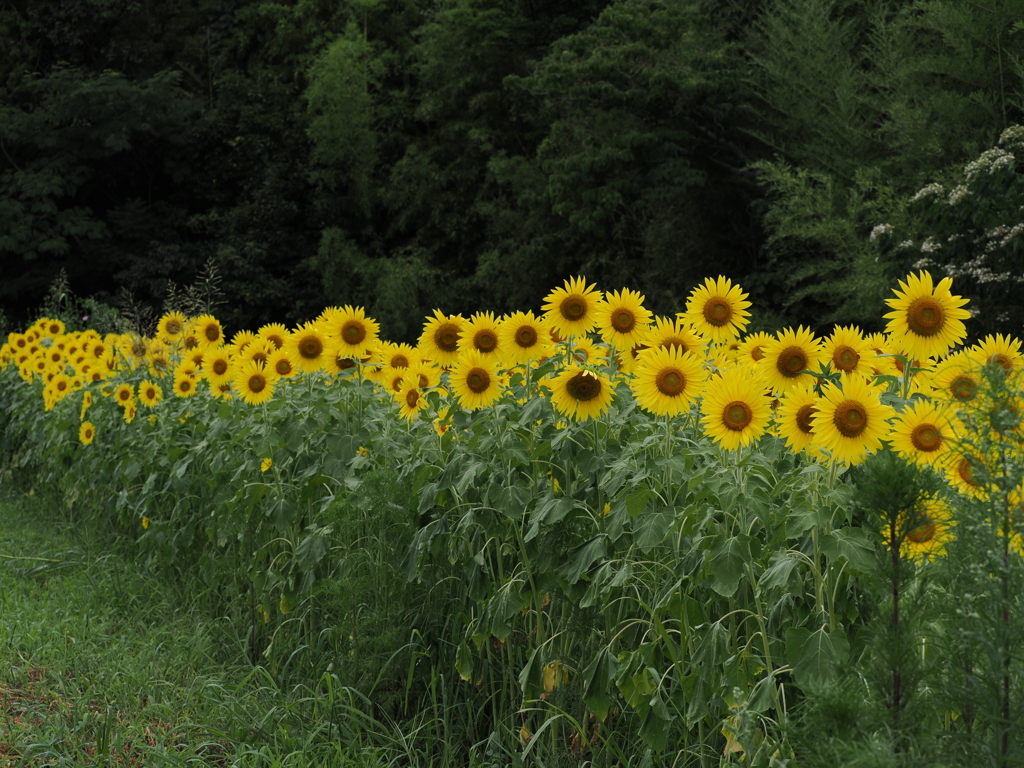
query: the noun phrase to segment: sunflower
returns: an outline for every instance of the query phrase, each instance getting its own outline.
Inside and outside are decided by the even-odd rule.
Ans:
[[[531,360],[540,360],[551,356],[554,350],[554,345],[548,328],[530,312],[517,311],[500,322],[498,327],[499,343],[503,351],[504,362],[509,366],[526,363]]]
[[[716,279],[707,278],[704,284],[696,287],[689,296],[685,313],[680,314],[702,335],[709,340],[720,343],[739,337],[749,322],[749,314],[746,310],[750,305],[739,285],[735,285],[727,278],[720,276]]]
[[[85,416],[93,401],[92,395],[90,391],[86,390],[83,393],[82,404],[80,414],[80,420],[85,420]]]
[[[178,372],[174,378],[173,389],[175,396],[182,398],[194,396],[196,393],[196,378],[184,372]]]
[[[418,351],[408,344],[404,343],[385,342],[378,347],[373,358],[380,364],[397,368],[409,368],[419,364],[421,360]]]
[[[786,392],[776,413],[779,436],[785,440],[788,448],[795,454],[807,451],[814,441],[813,416],[818,412],[819,400],[812,386],[805,386],[790,387]]]
[[[440,382],[441,369],[435,364],[419,360],[416,364],[410,366],[407,370],[407,377],[410,383],[415,382],[416,386],[421,390],[431,389],[437,386]]]
[[[214,347],[207,351],[204,357],[204,363],[201,373],[207,380],[210,385],[211,391],[219,385],[232,379],[234,375],[232,359],[224,347]]]
[[[681,353],[673,348],[657,348],[644,355],[636,367],[630,386],[638,405],[654,415],[675,416],[689,411],[690,405],[701,393],[706,377],[706,373],[699,359],[690,353]]]
[[[267,370],[273,374],[275,378],[290,378],[296,375],[297,371],[293,366],[286,350],[279,349],[268,356],[265,366]]]
[[[599,302],[595,310],[598,331],[604,341],[620,351],[626,351],[639,342],[649,326],[653,317],[651,312],[642,306],[645,297],[638,292],[625,289],[618,292],[607,292],[603,301]]]
[[[163,315],[160,319],[157,326],[157,333],[160,338],[170,342],[180,339],[184,334],[187,323],[187,318],[180,312],[174,310]]]
[[[260,339],[273,343],[276,350],[281,350],[285,345],[287,339],[290,333],[284,325],[279,323],[272,323],[260,327],[257,334]]]
[[[443,367],[449,367],[455,364],[459,358],[459,344],[462,328],[465,322],[461,315],[446,316],[439,310],[435,310],[434,317],[428,316],[423,331],[419,340],[419,351],[424,358],[432,361]]]
[[[269,401],[274,393],[275,379],[273,375],[267,372],[263,364],[250,359],[239,367],[233,380],[233,388],[248,405],[258,405]]]
[[[817,412],[812,417],[812,427],[819,445],[829,451],[833,462],[856,465],[862,462],[868,452],[882,449],[882,440],[889,435],[888,420],[895,414],[892,407],[881,403],[880,396],[883,389],[869,385],[861,376],[843,376],[841,387],[827,381],[823,386]]]
[[[229,345],[227,345],[233,357],[244,357],[246,351],[252,343],[256,341],[258,337],[252,332],[248,330],[240,330],[233,336]]]
[[[988,366],[996,366],[1007,374],[1021,371],[1024,358],[1021,354],[1021,340],[999,334],[995,336],[990,335],[969,350],[968,354],[970,358],[978,362],[981,367]]]
[[[552,405],[562,414],[577,421],[584,421],[598,418],[608,409],[613,398],[613,391],[610,381],[604,376],[571,363],[545,383],[552,392],[551,397]]]
[[[474,349],[482,355],[499,362],[503,359],[499,330],[499,323],[492,312],[479,312],[474,314],[466,321],[462,327],[458,345],[460,353],[466,350]]]
[[[573,337],[572,341],[571,358],[576,364],[584,365],[585,364],[597,365],[606,363],[606,351],[600,346],[588,337],[583,336],[579,337]]]
[[[746,366],[730,368],[708,380],[700,407],[704,432],[726,450],[736,450],[753,442],[766,431],[771,417],[771,400],[767,393],[764,380],[757,370]]]
[[[938,397],[962,406],[974,401],[983,383],[978,362],[962,350],[947,357],[939,364],[929,378],[929,382]]]
[[[681,353],[690,352],[701,358],[706,348],[707,342],[689,323],[681,319],[671,319],[663,317],[657,317],[644,335],[643,342],[648,348],[661,347],[665,348],[670,347],[675,349]]]
[[[366,317],[364,308],[347,305],[341,308],[329,308],[323,312],[317,322],[323,329],[332,345],[344,356],[360,358],[364,355],[366,349],[375,345],[379,335],[379,324],[374,319]]]
[[[288,338],[284,347],[294,368],[298,371],[305,373],[312,373],[323,369],[333,356],[328,347],[327,338],[323,329],[316,322],[307,322],[295,330]]]
[[[495,361],[474,350],[468,350],[459,357],[449,374],[449,384],[464,409],[473,410],[493,404],[501,396],[501,389]]]
[[[794,332],[790,327],[782,331],[764,348],[764,359],[761,365],[767,384],[777,391],[783,392],[794,386],[805,386],[815,383],[815,377],[809,372],[817,372],[825,358],[820,341],[815,338],[811,330],[800,327]]]
[[[748,335],[740,342],[736,350],[736,360],[752,365],[758,365],[764,360],[766,347],[774,341],[774,336],[765,332],[758,332]]]
[[[134,393],[131,385],[127,383],[121,383],[113,393],[113,397],[118,404],[125,408],[134,402]]]
[[[266,457],[261,460],[260,469],[261,472],[266,472],[273,466],[273,461],[271,457]]]
[[[134,419],[136,415],[136,406],[134,401],[124,408],[123,415],[124,420],[126,424],[131,424]]]
[[[896,526],[900,555],[905,558],[919,563],[925,560],[931,561],[946,554],[946,547],[953,538],[951,529],[955,523],[948,503],[940,498],[922,491],[915,502],[909,509],[901,510],[897,516]],[[888,537],[890,532],[883,530],[883,536]]]
[[[81,423],[79,431],[79,440],[84,445],[88,445],[92,443],[95,435],[95,429],[93,424],[87,420]]]
[[[843,374],[851,374],[855,373],[866,376],[871,376],[874,370],[870,367],[874,355],[874,351],[859,329],[854,326],[842,327],[837,325],[830,336],[823,343],[822,350],[833,371]]]
[[[954,435],[953,426],[941,405],[925,400],[914,400],[894,422],[888,439],[898,454],[909,463],[937,468],[946,460]]]
[[[396,368],[389,366],[383,366],[377,378],[377,383],[381,385],[389,395],[396,396],[400,390],[403,382],[408,376],[408,368]]]
[[[968,300],[951,294],[952,277],[945,277],[934,287],[931,275],[925,270],[917,275],[909,274],[905,282],[900,281],[901,291],[893,289],[897,297],[885,301],[894,310],[883,316],[889,320],[886,329],[887,333],[898,339],[910,356],[924,358],[941,356],[966,337],[966,329],[962,321],[970,316],[969,311],[961,308]]]
[[[154,407],[162,398],[163,394],[159,385],[152,381],[148,380],[139,383],[138,394],[138,398],[143,405],[150,408]]]
[[[545,298],[542,308],[546,313],[545,321],[552,326],[561,337],[585,335],[597,326],[597,307],[604,294],[593,285],[588,285],[585,278],[577,276],[566,280],[563,287],[552,290]]]
[[[65,330],[65,325],[61,320],[57,319],[41,318],[37,323],[37,327],[44,336],[55,337],[64,334]]]
[[[224,335],[222,327],[219,321],[212,314],[207,314],[196,318],[193,322],[194,332],[195,337],[200,347],[207,348],[223,345],[224,341]]]
[[[249,344],[241,355],[241,361],[252,360],[263,363],[266,368],[269,356],[277,351],[277,349],[272,342],[263,340],[257,338]]]
[[[427,401],[419,387],[412,381],[403,384],[396,395],[396,399],[400,405],[400,416],[410,422],[416,419],[418,415],[427,405]]]

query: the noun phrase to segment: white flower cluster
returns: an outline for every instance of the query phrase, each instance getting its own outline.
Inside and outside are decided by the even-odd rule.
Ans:
[[[930,195],[934,195],[939,196],[944,194],[944,188],[942,184],[936,183],[931,183],[918,191],[912,199],[913,203]]]
[[[967,198],[970,193],[966,185],[959,185],[952,190],[949,196],[948,201],[950,205],[955,205]]]
[[[993,148],[982,153],[978,159],[967,164],[964,168],[966,176],[966,183],[970,183],[976,176],[986,171],[991,174],[1003,168],[1011,167],[1016,158],[1013,154],[1003,149]]]
[[[1007,230],[1004,226],[999,228],[1005,230],[1006,234],[1002,239],[999,244],[1001,247],[1005,247],[1012,239],[1016,237],[1022,232],[1024,232],[1024,223],[1019,223]]]
[[[933,238],[929,237],[924,241],[920,247],[921,253],[933,253],[939,251],[941,247]]]
[[[1018,125],[1013,125],[1004,130],[999,139],[999,144],[1002,145],[1013,143],[1018,143],[1024,141],[1024,126]]]
[[[890,232],[895,228],[890,224],[881,224],[874,227],[871,232],[869,238],[870,241],[874,241],[881,235]]]
[[[1012,281],[1019,282],[1024,282],[1024,277],[1016,277],[1009,272],[995,273],[985,263],[987,259],[987,253],[983,253],[975,258],[958,265],[954,264],[949,264],[944,267],[947,275],[954,278],[965,277],[974,279],[980,284]]]
[[[921,270],[925,269],[929,269],[935,266],[934,260],[929,257],[922,257],[913,264],[913,269]]]

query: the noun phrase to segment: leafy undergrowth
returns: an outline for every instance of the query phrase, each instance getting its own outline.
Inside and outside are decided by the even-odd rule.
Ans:
[[[359,717],[358,708],[339,691],[333,703],[334,718],[323,715],[326,696],[301,689],[282,690],[268,671],[248,661],[246,639],[237,637],[228,625],[208,618],[179,590],[171,590],[118,551],[118,543],[105,534],[72,525],[54,502],[36,495],[14,495],[6,488],[0,507],[0,764],[7,766],[107,765],[114,766],[210,765],[275,766],[388,764],[395,755],[372,741],[372,725],[363,726],[355,743],[331,723]]]

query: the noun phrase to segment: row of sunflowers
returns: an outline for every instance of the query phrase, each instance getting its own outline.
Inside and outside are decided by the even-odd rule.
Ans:
[[[0,366],[15,365],[23,381],[38,388],[47,410],[72,394],[81,397],[80,442],[90,445],[98,429],[87,417],[94,396],[109,396],[122,407],[125,422],[132,423],[138,408],[157,409],[167,389],[179,398],[207,395],[257,406],[270,400],[278,388],[292,386],[304,376],[323,376],[340,385],[356,376],[377,382],[382,397],[394,399],[396,412],[410,423],[429,415],[438,431],[446,430],[452,408],[478,410],[504,398],[546,397],[565,420],[584,421],[603,417],[614,398],[632,395],[636,405],[655,417],[674,418],[696,412],[704,433],[729,451],[749,445],[769,430],[784,439],[791,450],[821,461],[854,466],[888,442],[904,460],[942,473],[957,492],[977,497],[988,491],[977,470],[985,465],[977,446],[968,444],[957,410],[982,404],[986,368],[1013,375],[1024,366],[1020,340],[997,335],[951,353],[966,338],[967,300],[952,294],[950,277],[935,283],[927,272],[909,275],[889,301],[887,332],[866,335],[855,327],[838,327],[823,340],[804,328],[744,334],[750,319],[748,296],[727,278],[708,279],[690,294],[685,309],[674,318],[656,317],[643,306],[644,296],[628,289],[604,293],[578,276],[547,294],[541,315],[519,311],[500,319],[485,311],[468,318],[436,312],[427,319],[416,347],[383,340],[378,324],[359,307],[328,308],[316,319],[291,330],[277,323],[237,333],[228,341],[220,322],[212,314],[192,318],[170,311],[160,319],[154,336],[65,333],[62,322],[43,317],[24,333],[11,333],[0,351]],[[429,410],[431,390],[438,393],[436,413]]]
[[[523,697],[545,696],[601,723],[603,735],[618,727],[659,749],[700,722],[719,734],[722,697],[740,688],[758,714],[784,709],[783,684],[813,682],[820,669],[842,668],[865,651],[860,616],[880,603],[869,591],[880,553],[907,566],[896,578],[943,554],[938,572],[969,550],[969,531],[995,527],[1000,550],[1023,552],[1015,511],[1021,503],[1019,409],[1024,360],[1019,340],[996,335],[968,345],[966,300],[925,272],[907,276],[890,299],[884,334],[839,326],[823,338],[804,328],[750,333],[751,305],[741,287],[722,277],[703,282],[675,317],[655,317],[632,290],[603,292],[579,277],[548,293],[539,312],[429,316],[416,346],[389,342],[361,307],[332,308],[295,329],[274,324],[228,336],[215,316],[166,313],[150,336],[67,333],[59,321],[45,318],[6,339],[0,357],[26,435],[45,421],[33,460],[83,467],[76,498],[92,493],[160,564],[196,563],[218,589],[241,573],[253,586],[256,632],[280,633],[337,555],[382,525],[378,512],[360,518],[371,468],[385,468],[389,490],[407,484],[410,498],[395,501],[407,529],[405,576],[437,587],[443,601],[467,610],[444,636],[462,682],[499,702],[521,734]],[[857,504],[842,471],[875,459],[898,466],[899,483],[912,492],[869,514]],[[601,613],[598,629],[572,629],[586,611]],[[644,631],[644,617],[674,627],[664,634]],[[743,610],[762,624],[730,624]],[[344,652],[361,653],[358,627]],[[1000,561],[1014,579],[1019,557]],[[281,633],[273,653],[290,653]],[[685,717],[660,715],[668,703]],[[328,545],[344,532],[357,540]]]

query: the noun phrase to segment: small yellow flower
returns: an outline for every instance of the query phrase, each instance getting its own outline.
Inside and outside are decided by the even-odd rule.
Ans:
[[[606,502],[604,506],[603,513],[603,514],[606,518],[610,513],[611,509],[611,504]]]
[[[260,466],[261,472],[266,472],[271,468],[272,464],[272,458],[267,457],[263,459]]]
[[[356,451],[357,455],[365,457],[368,456],[368,451],[365,447],[361,446]]]
[[[148,529],[149,525],[150,525],[150,521],[148,517],[143,517],[141,522],[142,526],[144,529]]]

